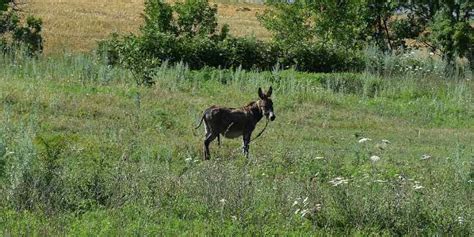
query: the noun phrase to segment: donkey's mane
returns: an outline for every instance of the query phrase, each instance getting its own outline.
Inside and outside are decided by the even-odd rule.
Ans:
[[[256,102],[257,101],[252,101],[248,103],[245,107],[249,107],[253,106]]]
[[[241,108],[244,109],[251,109],[253,106],[254,108],[257,103],[257,101],[252,101],[248,103],[248,104]]]

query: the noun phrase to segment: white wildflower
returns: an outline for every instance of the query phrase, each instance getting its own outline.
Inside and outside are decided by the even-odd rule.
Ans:
[[[188,162],[192,161],[192,158],[186,158],[185,161]]]
[[[381,143],[377,143],[376,145],[376,149],[377,148],[381,150],[384,150],[389,146],[387,145],[391,143],[389,141],[384,139],[384,140],[381,141]]]
[[[375,155],[374,155],[370,157],[370,159],[372,162],[376,162],[380,160],[380,157]]]
[[[357,142],[362,143],[364,143],[368,141],[372,141],[371,140],[370,138],[364,138],[366,137],[362,138]]]
[[[423,154],[421,158],[421,160],[426,160],[431,158],[431,156],[427,154]]]
[[[227,200],[223,198],[220,200],[218,201],[222,204],[224,204],[228,201]]]
[[[298,203],[298,201],[296,199],[292,205],[293,206],[297,205]]]
[[[303,200],[303,204],[306,204],[308,200],[308,197],[307,197]]]
[[[417,183],[413,186],[414,190],[417,190],[425,188],[421,185]]]
[[[319,156],[314,158],[317,160],[320,160],[325,158],[323,157]]]
[[[297,209],[294,213],[295,215],[299,213],[300,209]]]
[[[334,186],[338,186],[342,184],[346,184],[348,183],[348,179],[344,179],[343,177],[337,177],[332,180],[328,182],[330,183]]]

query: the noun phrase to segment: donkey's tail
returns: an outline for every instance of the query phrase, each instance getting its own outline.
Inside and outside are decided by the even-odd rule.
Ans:
[[[203,114],[200,121],[198,126],[193,129],[198,129],[202,124],[204,120],[205,114]]]

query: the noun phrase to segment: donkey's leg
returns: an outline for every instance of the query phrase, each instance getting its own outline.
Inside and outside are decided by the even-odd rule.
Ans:
[[[221,145],[220,134],[217,135],[218,146],[220,147]]]
[[[205,160],[209,160],[210,159],[210,155],[209,146],[212,141],[217,137],[217,135],[213,133],[207,133],[206,136],[204,143],[204,156]]]
[[[243,152],[247,159],[249,156],[249,146],[251,135],[251,133],[247,133],[249,134],[244,134],[243,137]]]

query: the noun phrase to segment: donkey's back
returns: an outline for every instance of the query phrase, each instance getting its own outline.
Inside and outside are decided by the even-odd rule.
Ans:
[[[247,113],[244,108],[232,108],[216,106],[210,106],[204,113],[203,118],[205,122],[206,133],[210,132],[213,133],[222,135],[227,138],[235,138],[243,135],[249,127],[250,123]]]

